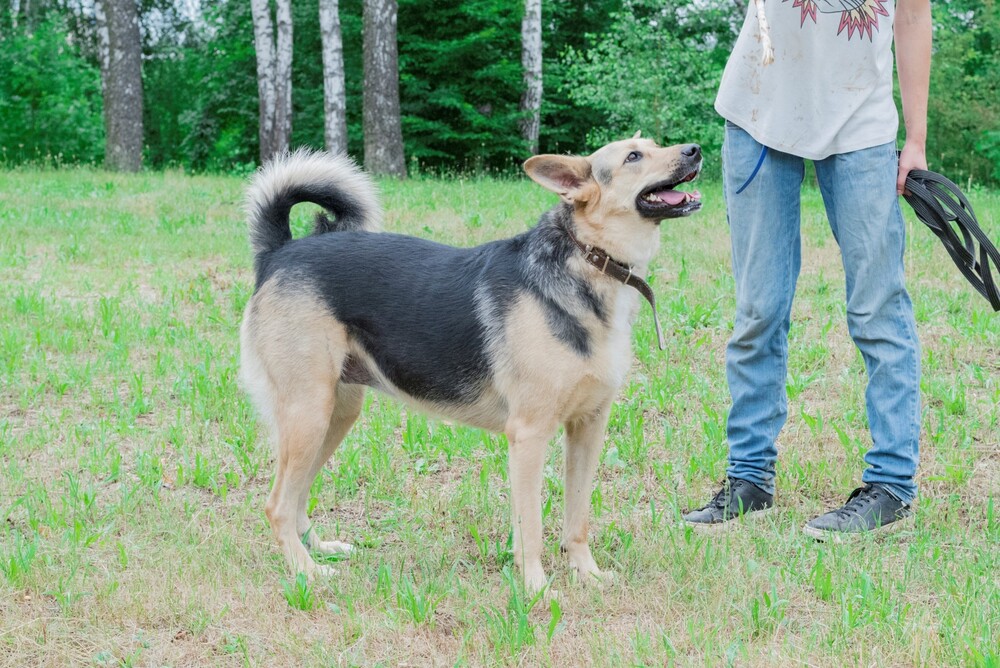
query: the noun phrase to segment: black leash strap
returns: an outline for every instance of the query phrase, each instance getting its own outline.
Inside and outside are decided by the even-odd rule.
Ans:
[[[937,235],[955,263],[969,282],[991,305],[994,311],[1000,311],[1000,293],[991,271],[990,262],[1000,275],[1000,253],[979,226],[971,205],[956,184],[940,174],[922,170],[911,170],[907,177],[905,186],[909,194],[904,194],[904,198],[913,209],[917,217]],[[953,224],[962,235],[961,241],[953,228]],[[979,245],[978,254],[976,248],[977,240]]]

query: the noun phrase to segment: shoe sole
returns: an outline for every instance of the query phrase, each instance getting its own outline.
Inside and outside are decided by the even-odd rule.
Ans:
[[[755,523],[771,515],[775,509],[773,506],[765,509],[753,511],[723,522],[713,523],[705,523],[683,520],[683,524],[691,527],[700,533],[709,534],[714,534],[723,532],[728,530],[732,527],[742,525],[748,523]]]
[[[889,534],[900,530],[907,524],[912,523],[912,514],[881,526],[866,531],[848,532],[818,529],[805,524],[802,530],[803,534],[821,542],[828,542],[836,544],[850,543],[862,540],[864,536]]]

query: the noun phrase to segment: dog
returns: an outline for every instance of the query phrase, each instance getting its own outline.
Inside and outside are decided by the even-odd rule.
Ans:
[[[325,554],[351,552],[349,543],[320,540],[305,511],[311,484],[359,416],[367,387],[390,394],[415,410],[507,435],[514,556],[527,592],[538,593],[548,582],[542,563],[542,482],[547,445],[562,425],[565,431],[565,510],[561,542],[570,566],[583,579],[601,580],[588,544],[590,498],[610,410],[631,363],[631,328],[640,304],[638,286],[659,246],[659,222],[687,215],[701,208],[700,194],[676,189],[699,174],[703,157],[697,144],[663,147],[638,135],[606,145],[589,156],[537,155],[523,163],[528,176],[561,199],[529,232],[471,248],[456,248],[409,236],[379,232],[381,209],[373,182],[345,156],[302,151],[274,159],[256,174],[247,191],[248,224],[254,254],[255,290],[246,307],[241,328],[241,381],[277,443],[277,472],[264,512],[291,571],[313,576],[333,573],[330,567],[314,563],[309,550]],[[289,225],[289,209],[303,200],[322,206],[311,235],[293,240]],[[608,264],[629,276],[613,278]]]

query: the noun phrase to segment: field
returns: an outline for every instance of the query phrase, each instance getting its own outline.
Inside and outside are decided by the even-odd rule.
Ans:
[[[908,278],[922,343],[924,420],[916,522],[900,534],[839,546],[819,544],[800,533],[805,520],[844,500],[860,479],[867,438],[862,362],[846,331],[840,258],[815,189],[806,189],[803,223],[803,263],[790,338],[789,421],[780,438],[777,510],[765,523],[706,537],[678,524],[681,510],[707,499],[725,474],[727,394],[722,361],[733,312],[727,229],[719,185],[701,184],[707,204],[702,214],[663,224],[661,254],[651,270],[669,350],[657,350],[649,310],[644,304],[634,338],[635,364],[613,414],[593,502],[592,544],[597,562],[618,576],[602,590],[571,582],[558,548],[562,493],[560,446],[553,442],[545,479],[546,565],[561,596],[553,601],[523,598],[509,551],[505,441],[500,437],[410,414],[395,402],[369,394],[363,417],[312,489],[312,516],[326,536],[347,540],[360,547],[335,578],[308,584],[289,575],[262,513],[273,469],[271,452],[237,383],[239,317],[252,288],[249,249],[240,208],[243,181],[235,177],[193,177],[171,172],[123,176],[94,171],[0,171],[0,666],[372,665],[478,665],[1000,666],[1000,318],[965,282],[931,232],[909,216]],[[525,180],[417,180],[382,183],[389,229],[468,246],[523,230],[555,199]],[[1000,238],[1000,193],[972,190],[981,223],[994,240]],[[308,228],[310,209],[301,206],[294,223],[299,235]]]

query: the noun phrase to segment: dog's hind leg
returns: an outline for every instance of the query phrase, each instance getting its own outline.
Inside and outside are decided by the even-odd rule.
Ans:
[[[562,543],[562,548],[567,554],[571,568],[584,580],[600,580],[602,574],[592,556],[588,542],[589,519],[594,476],[598,466],[611,406],[609,401],[595,412],[565,423],[566,430],[564,451],[565,457],[565,508]]]
[[[307,515],[307,507],[312,483],[343,440],[359,416],[364,402],[365,387],[361,385],[339,383],[336,390],[333,410],[323,445],[317,454],[313,462],[308,484],[303,488],[299,499],[297,527],[299,534],[310,549],[323,554],[347,554],[353,549],[350,544],[335,540],[329,541],[321,541]]]
[[[282,397],[275,414],[278,440],[278,465],[273,487],[265,508],[265,512],[280,547],[293,573],[303,572],[310,577],[317,574],[329,575],[333,569],[317,565],[311,558],[303,544],[298,530],[300,505],[304,489],[306,496],[313,479],[314,464],[324,444],[334,407],[333,387],[308,385],[298,387],[291,397]]]
[[[509,475],[512,493],[511,497],[514,561],[521,570],[526,591],[531,595],[543,589],[547,583],[547,578],[541,562],[542,536],[541,496],[544,465],[548,442],[555,430],[554,425],[512,418],[505,429],[509,444]]]

